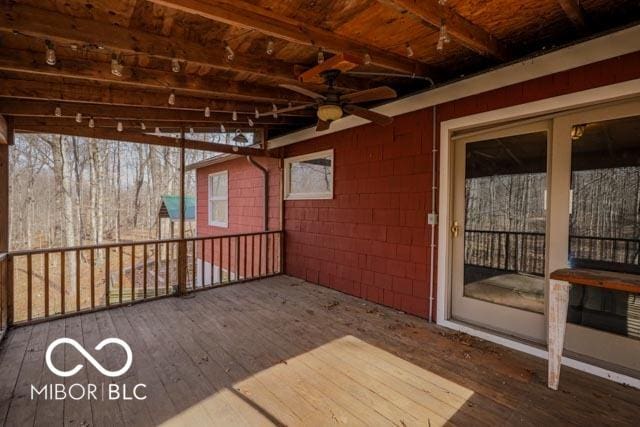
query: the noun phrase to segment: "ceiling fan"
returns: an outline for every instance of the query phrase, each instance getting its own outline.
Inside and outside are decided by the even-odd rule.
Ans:
[[[323,131],[329,129],[331,122],[340,119],[344,113],[351,114],[365,119],[382,126],[392,123],[392,118],[354,104],[396,98],[397,94],[391,87],[383,86],[348,94],[340,94],[335,87],[335,81],[342,71],[335,69],[331,69],[322,72],[321,74],[329,88],[325,94],[320,94],[299,86],[287,84],[281,84],[280,86],[311,98],[315,102],[281,109],[275,109],[271,112],[259,113],[260,116],[273,115],[310,108],[316,108],[318,120],[315,131]]]

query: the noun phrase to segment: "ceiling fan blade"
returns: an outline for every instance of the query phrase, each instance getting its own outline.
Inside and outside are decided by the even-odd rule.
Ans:
[[[261,112],[260,111],[258,115],[261,117],[267,116],[271,116],[275,114],[279,114],[291,112],[300,110],[315,106],[317,104],[313,103],[308,103],[310,104],[306,104],[295,106],[289,107],[281,109],[277,109],[276,111],[270,110],[272,111]]]
[[[392,88],[385,86],[375,88],[361,91],[341,96],[341,101],[348,103],[359,103],[380,100],[396,98],[398,94]]]
[[[391,124],[393,122],[393,118],[372,111],[352,104],[348,104],[343,106],[343,110],[348,113],[355,115],[370,121],[379,125],[384,126]]]
[[[328,130],[330,126],[330,122],[321,120],[322,119],[318,119],[316,130],[318,132]]]
[[[280,84],[279,86],[290,90],[306,96],[310,97],[314,99],[319,99],[323,100],[327,98],[325,96],[304,88],[295,85],[285,84]]]

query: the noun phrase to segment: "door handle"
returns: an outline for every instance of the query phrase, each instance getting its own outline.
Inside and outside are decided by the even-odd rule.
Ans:
[[[453,236],[454,237],[458,237],[460,227],[457,221],[454,221],[453,225],[451,227],[451,232]]]

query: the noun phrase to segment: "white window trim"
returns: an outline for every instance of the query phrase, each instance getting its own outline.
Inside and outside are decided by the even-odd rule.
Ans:
[[[228,170],[218,172],[209,174],[207,177],[207,216],[209,226],[214,226],[224,228],[228,228],[229,212],[229,183]],[[211,197],[211,178],[215,176],[222,176],[222,175],[226,176],[227,180],[227,193],[223,196]],[[223,201],[223,200],[227,202],[227,210],[226,215],[227,221],[211,221],[211,202],[214,201]]]
[[[333,199],[334,180],[335,175],[334,150],[332,149],[322,151],[291,157],[284,159],[284,166],[283,170],[284,178],[284,200],[302,200],[325,199]],[[331,175],[330,188],[328,192],[314,193],[296,193],[292,194],[290,191],[290,165],[293,163],[317,158],[322,157],[330,157],[331,161]]]

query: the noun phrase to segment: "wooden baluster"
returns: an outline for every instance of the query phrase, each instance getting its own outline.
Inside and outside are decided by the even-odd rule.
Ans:
[[[143,247],[143,298],[146,299],[147,297],[147,254],[148,256],[147,249],[147,244],[144,244]]]
[[[209,239],[211,256],[210,257],[211,261],[210,266],[210,285],[213,286],[214,284],[214,263],[215,265],[214,258],[214,239]]]
[[[265,275],[269,275],[269,266],[270,262],[269,251],[269,240],[270,234],[265,234]]]
[[[235,279],[236,281],[240,280],[240,237],[236,235],[235,242],[235,269],[236,275]]]
[[[255,278],[255,234],[252,234],[251,237],[251,278]]]
[[[262,277],[262,234],[259,234],[258,237],[258,277]]]
[[[94,309],[95,307],[95,251],[93,247],[91,250],[90,248],[90,276],[91,308]]]
[[[275,247],[276,234],[274,233],[271,234],[272,247],[271,251],[272,255],[272,274],[275,274],[276,268],[276,254],[275,250],[276,246]]]
[[[80,252],[79,250],[75,250],[75,274],[76,278],[75,282],[76,292],[76,312],[81,310],[80,309]]]
[[[49,293],[50,289],[49,266],[49,253],[45,251],[44,256],[44,312],[45,318],[49,316]]]
[[[169,276],[170,272],[169,263],[170,262],[169,257],[169,242],[166,242],[165,245],[165,295],[169,295]]]
[[[191,264],[192,268],[192,289],[196,289],[196,277],[197,273],[196,268],[196,257],[197,247],[196,240],[192,240],[192,260]]]
[[[231,239],[229,236],[227,239],[227,282],[228,284],[231,280]]]
[[[32,267],[32,256],[30,252],[27,256],[27,319],[29,322],[32,318],[32,278],[33,274]]]
[[[243,241],[243,278],[247,280],[247,237],[246,235],[242,237]]]
[[[205,240],[201,240],[200,242],[201,246],[201,287],[204,288],[205,286]],[[194,256],[195,258],[195,253]]]
[[[159,244],[155,242],[154,249],[154,271],[155,275],[154,280],[154,297],[158,297],[158,293],[159,271],[159,253],[158,255],[159,248]]]
[[[218,269],[219,267],[218,273],[219,271],[218,283],[222,283],[222,275],[223,263],[222,244],[222,238],[218,238],[218,246],[219,252],[218,257],[219,255],[219,260]]]
[[[122,304],[123,296],[123,246],[118,246],[119,252],[119,280],[118,287],[119,285],[118,292],[119,292],[118,297],[119,304]]]
[[[111,252],[110,248],[106,248],[105,253],[105,303],[107,307],[110,305],[110,252]]]
[[[131,248],[131,293],[130,300],[133,301],[135,300],[135,293],[136,271],[135,249],[135,245],[132,245]]]
[[[60,279],[60,293],[61,295],[60,299],[61,303],[61,314],[65,314],[66,309],[65,306],[65,263],[66,259],[64,251],[61,251],[61,256]]]

